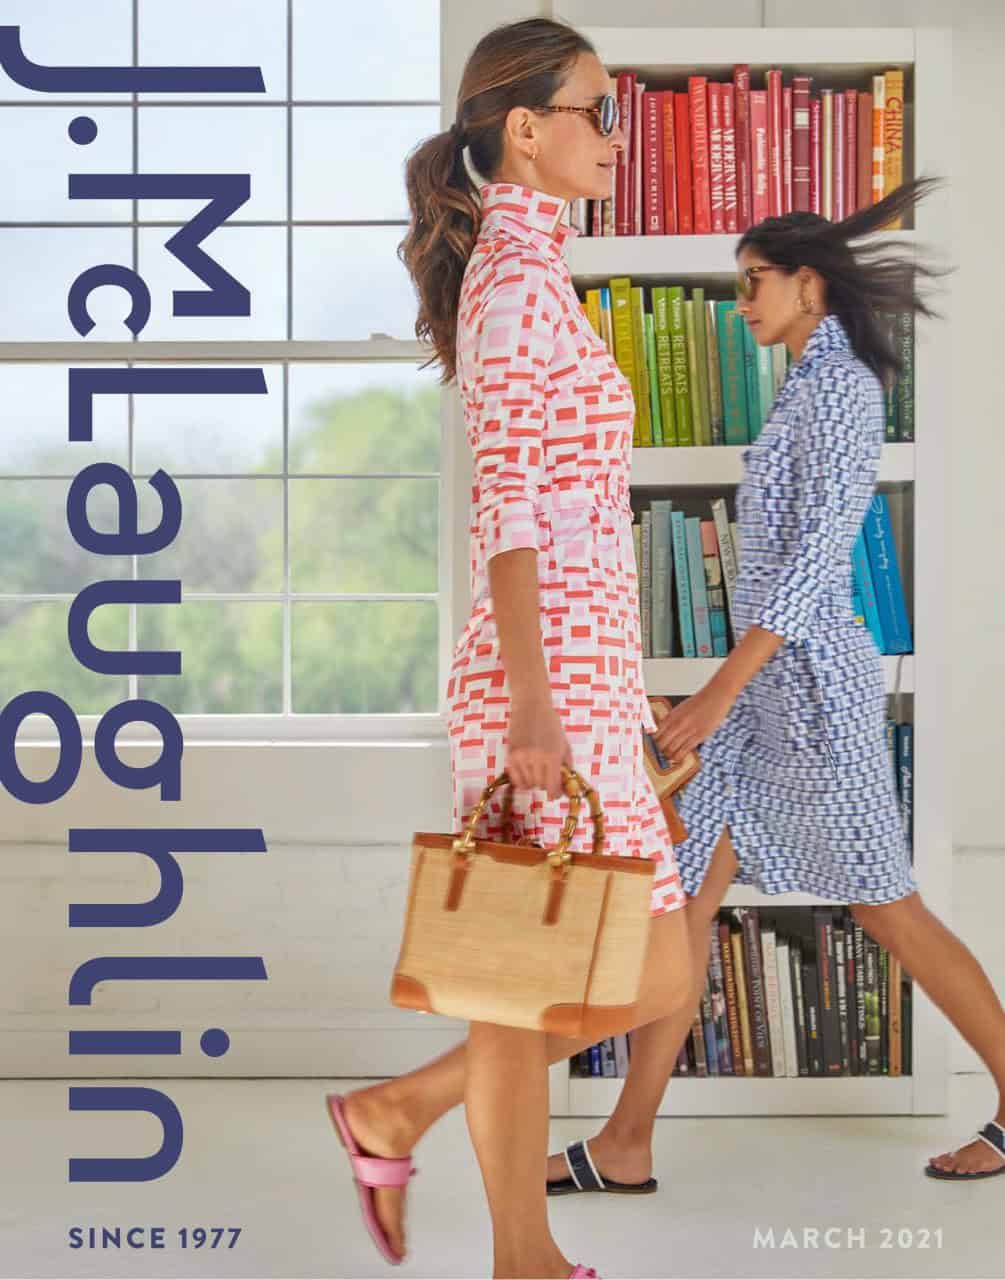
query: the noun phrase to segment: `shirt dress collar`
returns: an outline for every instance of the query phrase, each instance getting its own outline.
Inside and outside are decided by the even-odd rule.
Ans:
[[[839,318],[835,313],[829,313],[819,323],[809,337],[797,365],[810,367],[815,365],[828,356],[836,352],[851,352],[851,343]]]
[[[569,202],[534,188],[509,183],[493,182],[481,187],[482,215],[480,234],[501,231],[556,258],[564,256],[569,243],[579,235],[578,230],[565,220]]]

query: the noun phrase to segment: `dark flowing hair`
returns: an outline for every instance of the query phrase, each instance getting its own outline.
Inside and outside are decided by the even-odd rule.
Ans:
[[[504,123],[513,107],[544,107],[566,80],[580,54],[596,52],[592,44],[568,24],[546,19],[531,19],[496,27],[480,40],[467,60],[458,93],[455,125],[421,143],[409,155],[404,168],[411,226],[397,250],[415,285],[419,304],[414,333],[420,341],[431,341],[436,353],[425,364],[440,362],[443,367],[441,385],[455,380],[457,313],[463,275],[478,236],[482,216],[478,190],[464,163],[464,146],[476,171],[490,181],[503,161]]]
[[[936,315],[917,290],[917,277],[933,279],[949,274],[952,269],[932,266],[912,247],[883,242],[853,247],[849,243],[887,226],[944,182],[939,178],[921,177],[900,186],[879,202],[861,209],[836,224],[814,213],[796,212],[766,219],[745,231],[737,244],[736,255],[747,247],[792,276],[802,265],[816,270],[826,283],[826,309],[838,316],[856,355],[885,383],[903,372],[903,360],[888,336],[882,316],[900,311]]]

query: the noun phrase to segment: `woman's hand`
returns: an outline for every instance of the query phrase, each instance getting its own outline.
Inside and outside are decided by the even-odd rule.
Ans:
[[[659,723],[654,737],[660,749],[668,758],[670,763],[682,758],[712,735],[729,713],[736,698],[720,686],[711,681],[697,693],[672,709]]]
[[[550,698],[534,698],[514,700],[511,704],[505,766],[514,790],[545,789],[550,799],[555,799],[564,794],[561,765],[574,767],[572,753],[559,716]]]

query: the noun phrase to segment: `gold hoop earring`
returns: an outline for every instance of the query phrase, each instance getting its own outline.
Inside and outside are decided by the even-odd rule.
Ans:
[[[536,161],[538,156],[538,151],[536,147],[530,158],[532,162]]]

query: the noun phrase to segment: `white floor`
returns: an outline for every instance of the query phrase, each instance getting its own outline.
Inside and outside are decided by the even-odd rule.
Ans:
[[[345,1158],[322,1107],[325,1090],[351,1088],[355,1082],[316,1080],[171,1080],[161,1084],[184,1114],[185,1144],[178,1166],[160,1182],[110,1185],[67,1183],[68,1156],[146,1154],[159,1143],[159,1128],[152,1119],[68,1113],[65,1081],[0,1081],[3,1193],[0,1202],[0,1274],[4,1277],[332,1277],[484,1277],[491,1274],[488,1218],[478,1170],[459,1108],[422,1142],[417,1152],[409,1215],[411,1258],[400,1268],[387,1267],[363,1232]],[[571,1197],[551,1201],[555,1235],[570,1257],[596,1267],[602,1277],[1005,1277],[1005,1177],[958,1186],[925,1178],[920,1171],[927,1155],[960,1145],[994,1112],[993,1086],[987,1076],[953,1076],[950,1116],[918,1118],[661,1119],[657,1125],[656,1154],[660,1193],[645,1198]],[[70,1250],[66,1244],[71,1226],[165,1226],[172,1248],[162,1250]],[[181,1250],[177,1230],[184,1227],[242,1227],[235,1249]],[[592,1131],[597,1121],[553,1121],[554,1146]],[[774,1231],[775,1247],[755,1243]],[[817,1248],[804,1230],[819,1229]]]

